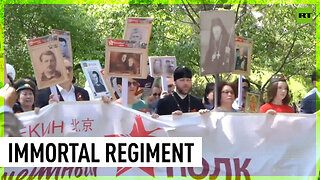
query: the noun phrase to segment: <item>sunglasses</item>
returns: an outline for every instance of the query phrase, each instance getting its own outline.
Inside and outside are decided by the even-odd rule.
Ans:
[[[135,86],[139,85],[137,84],[139,83],[135,81],[133,82],[128,81],[128,87],[132,85]]]
[[[160,93],[154,93],[151,95],[156,96],[160,96],[162,94]]]

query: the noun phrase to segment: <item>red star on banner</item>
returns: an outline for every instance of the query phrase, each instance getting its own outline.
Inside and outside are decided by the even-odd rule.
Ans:
[[[141,116],[138,116],[138,114],[135,118],[136,122],[134,123],[133,128],[130,134],[119,134],[109,135],[105,135],[105,137],[155,137],[150,135],[151,134],[156,131],[161,129],[162,128],[157,128],[153,130],[149,131],[146,131]],[[154,172],[154,167],[138,167],[142,170],[148,174],[153,177],[155,177]],[[119,176],[132,168],[133,167],[118,167],[116,176]]]

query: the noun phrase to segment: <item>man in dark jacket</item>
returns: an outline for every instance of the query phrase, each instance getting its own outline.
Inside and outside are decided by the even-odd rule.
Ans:
[[[200,99],[193,96],[189,94],[191,90],[192,86],[192,73],[190,69],[184,66],[182,67],[177,67],[174,72],[174,80],[176,88],[176,91],[159,100],[157,107],[157,114],[162,115],[182,115],[183,113],[192,112],[196,112],[200,110],[201,109],[205,109]]]
[[[320,106],[320,104],[317,105],[317,101],[319,104],[320,102],[319,92],[317,91],[316,84],[317,74],[315,70],[313,74],[312,75],[312,79],[311,77],[314,86],[314,90],[313,88],[310,92],[308,92],[306,96],[303,100],[301,104],[301,109],[299,110],[303,113],[307,113],[310,114],[314,113],[319,110]]]
[[[89,100],[89,96],[87,91],[82,88],[73,85],[72,81],[73,79],[73,68],[71,62],[67,60],[64,60],[64,63],[67,70],[68,79],[67,81],[56,86],[59,97],[59,101],[87,101]],[[55,101],[51,92],[50,88],[45,88],[47,89],[40,90],[37,96],[35,104],[35,107],[40,108],[41,108]]]

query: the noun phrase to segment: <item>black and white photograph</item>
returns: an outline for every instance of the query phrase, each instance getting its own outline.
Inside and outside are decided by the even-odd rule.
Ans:
[[[110,65],[110,73],[118,73],[125,74],[138,75],[138,77],[141,73],[140,68],[140,60],[142,55],[137,53],[131,53],[113,52],[114,51],[110,52],[110,60],[111,58]]]
[[[90,73],[90,75],[91,81],[95,90],[95,92],[99,93],[101,92],[105,92],[106,90],[105,86],[103,85],[101,76],[100,75],[97,71],[92,71],[88,73]]]
[[[234,61],[235,46],[234,37],[234,23],[235,19],[234,12],[230,11],[212,11],[208,12],[200,12],[201,46],[201,74],[203,75],[232,72],[233,71]]]
[[[162,77],[160,76],[172,77],[173,75],[173,73],[176,67],[176,60],[175,56],[150,56],[149,59],[150,75],[153,77]]]
[[[61,50],[62,55],[63,57],[71,62],[73,61],[72,55],[72,51],[71,40],[70,32],[66,31],[58,30],[51,30],[51,33],[58,36],[59,43]]]
[[[51,36],[47,36],[30,40],[28,41],[28,45],[29,51],[33,66],[35,74],[39,89],[41,89],[58,84],[64,82],[67,78],[67,74],[66,69],[64,65],[63,58],[60,49],[59,44],[58,37],[54,35],[53,36],[49,35]]]
[[[125,31],[124,38],[125,40],[140,41],[149,42],[151,33],[153,18],[134,18],[128,17],[130,18],[127,18]]]
[[[80,64],[85,75],[86,79],[88,83],[94,98],[99,98],[103,96],[106,96],[114,98],[114,94],[112,90],[110,82],[107,80],[105,81],[102,75],[101,71],[102,69],[99,61],[97,60],[91,60],[89,61],[81,61]]]
[[[106,49],[106,57],[105,74],[108,76],[120,77],[141,78],[146,78],[148,74],[147,59],[147,54],[146,45],[138,48],[131,47],[127,44],[131,41],[109,39]]]

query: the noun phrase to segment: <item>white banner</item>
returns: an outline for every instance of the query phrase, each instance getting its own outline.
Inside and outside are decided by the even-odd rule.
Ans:
[[[177,167],[119,167],[115,168],[73,167],[47,168],[4,168],[4,177],[13,176],[60,176],[60,178],[71,176],[160,176],[174,177],[179,176],[209,176],[213,177],[218,176],[267,176],[316,176],[316,163],[319,159],[319,154],[316,155],[316,116],[303,114],[279,114],[275,116],[263,114],[229,113],[210,113],[203,115],[196,113],[191,113],[180,116],[162,116],[158,119],[153,119],[147,114],[141,113],[131,109],[125,108],[117,104],[104,104],[100,102],[85,102],[69,103],[65,102],[47,106],[41,110],[39,115],[30,112],[19,115],[19,119],[23,121],[24,127],[21,131],[22,135],[28,137],[148,137],[202,137],[202,161],[203,167]],[[96,138],[92,138],[93,143]]]

